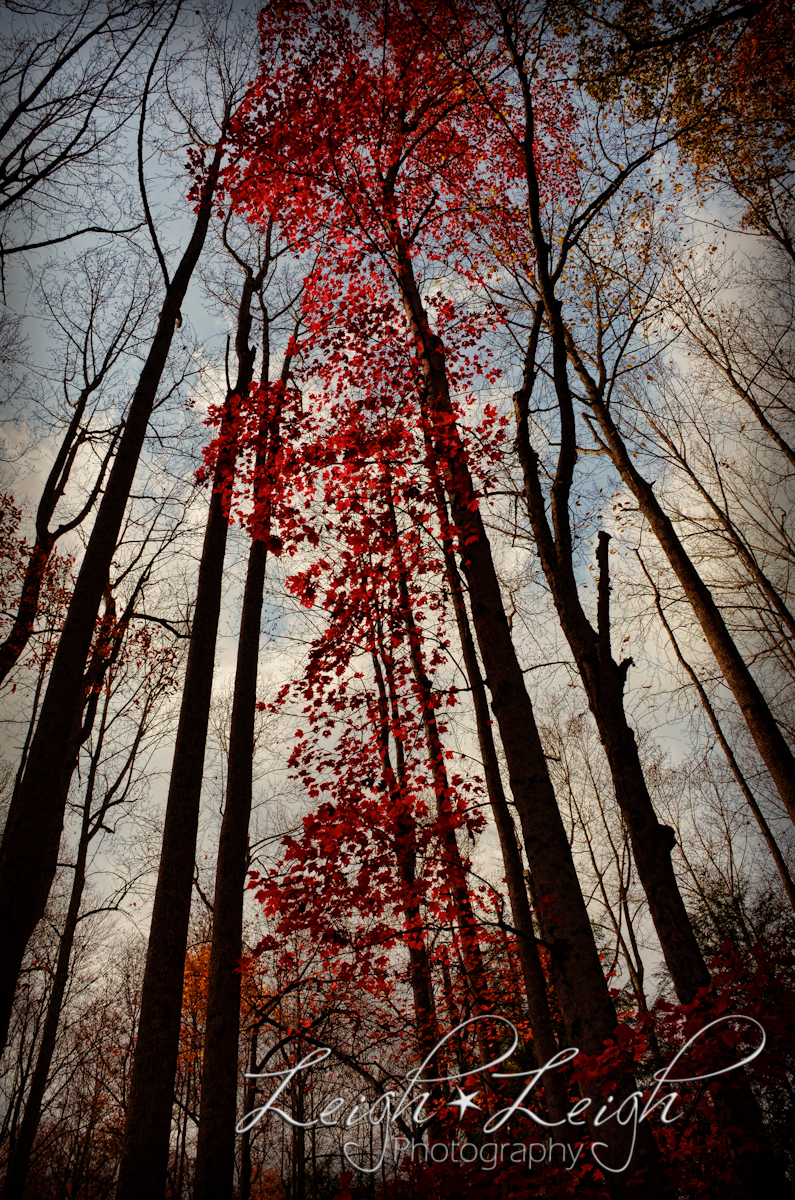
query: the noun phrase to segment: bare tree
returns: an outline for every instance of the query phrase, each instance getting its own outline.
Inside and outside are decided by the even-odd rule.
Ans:
[[[99,202],[102,196],[113,206],[111,160],[128,122],[139,107],[143,77],[142,63],[174,9],[173,0],[142,3],[137,0],[119,0],[108,6],[88,0],[33,5],[8,0],[0,51],[0,146],[0,258],[65,241],[84,234],[113,232]],[[132,232],[135,226],[117,231]]]
[[[51,294],[46,281],[42,287],[44,302],[63,343],[61,376],[56,385],[63,395],[55,397],[57,417],[68,421],[40,498],[35,519],[35,538],[24,574],[18,606],[11,629],[0,647],[0,683],[5,679],[21,655],[32,633],[48,561],[55,544],[83,523],[97,502],[123,426],[123,415],[113,413],[106,394],[121,382],[114,368],[128,356],[134,356],[147,332],[155,281],[142,265],[105,250],[83,257],[76,272],[56,283]],[[90,474],[87,492],[53,528],[55,512],[64,503],[71,478],[81,467]]]
[[[211,954],[209,966],[206,1036],[201,1084],[201,1103],[196,1162],[196,1196],[209,1199],[233,1196],[237,1091],[236,1065],[239,1035],[244,886],[248,859],[248,836],[252,799],[257,683],[261,618],[268,545],[262,536],[251,540],[241,615],[228,752],[228,777],[215,880]],[[224,231],[224,243],[245,278],[238,307],[235,353],[239,364],[237,386],[243,387],[253,374],[252,349],[248,344],[255,304],[259,311],[261,350],[260,384],[268,395],[274,332],[281,318],[295,306],[299,296],[288,297],[285,304],[273,306],[265,295],[273,265],[285,253],[272,247],[273,224],[271,220],[256,261],[252,263],[230,245],[227,226]],[[258,478],[267,478],[280,440],[280,388],[287,387],[292,355],[288,353],[284,357],[272,407],[265,400],[261,420],[263,446],[255,466]]]
[[[219,436],[223,447],[214,475],[200,564],[183,693],[172,768],[142,997],[141,1030],[133,1071],[118,1188],[118,1200],[162,1192],[165,1182],[178,1043],[183,971],[193,885],[195,853],[222,586],[228,522],[224,502],[229,473],[235,464],[236,448],[230,434],[234,399],[246,394],[253,379],[256,348],[249,345],[254,297],[259,293],[271,263],[268,254],[257,271],[245,275],[237,317],[236,345],[238,364],[235,382],[228,384]],[[244,92],[251,68],[249,40],[240,41],[241,27],[230,26],[217,36],[211,27],[207,43],[208,62],[217,73],[223,104],[223,131]],[[189,129],[193,127],[195,116],[186,114]]]

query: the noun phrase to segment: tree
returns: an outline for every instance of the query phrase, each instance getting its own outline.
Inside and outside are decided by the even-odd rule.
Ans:
[[[244,276],[235,347],[239,365],[238,396],[253,384],[253,356],[249,341],[253,303],[259,304],[261,325],[261,367],[257,400],[260,412],[254,477],[254,504],[263,528],[254,534],[249,552],[239,634],[233,703],[229,735],[226,802],[220,836],[215,885],[211,951],[208,972],[208,1002],[196,1168],[196,1197],[232,1197],[234,1174],[236,1105],[244,893],[248,855],[248,835],[251,806],[260,629],[269,533],[268,505],[258,493],[269,488],[279,450],[283,393],[288,386],[292,352],[287,347],[279,380],[269,380],[273,326],[291,305],[289,301],[281,309],[269,310],[263,298],[273,266],[285,251],[274,251],[271,244],[273,224],[271,220],[255,266],[250,265],[230,246],[225,229],[225,244]],[[230,469],[222,449],[217,466],[223,477]],[[219,437],[235,436],[236,432],[222,429]]]
[[[790,18],[781,0],[534,6],[508,0],[270,3],[259,15],[214,5],[100,9],[11,2],[24,110],[11,123],[46,172],[4,209],[8,283],[30,282],[18,317],[0,319],[0,354],[11,370],[5,395],[24,428],[2,465],[9,507],[0,520],[0,639],[10,660],[0,693],[13,727],[0,778],[8,825],[0,863],[0,970],[16,988],[1,1076],[0,1161],[8,1194],[53,1195],[329,1199],[338,1192],[390,1196],[526,1192],[528,1164],[449,1161],[448,1148],[486,1144],[483,1126],[561,1046],[577,1046],[577,1060],[543,1078],[526,1102],[581,1157],[576,1167],[534,1164],[535,1187],[554,1196],[787,1192],[773,1154],[790,1161],[792,821],[754,739],[772,722],[792,751],[791,421],[788,78],[772,32]],[[689,1049],[694,1071],[721,1071],[748,1054],[747,1069],[677,1084],[679,1122],[602,1123],[599,1107],[638,1110],[664,1064],[708,1024],[709,1034]],[[401,1094],[408,1069],[433,1058],[425,1129],[406,1112],[390,1129],[384,1093]],[[713,637],[761,698],[748,723],[701,626],[714,610]],[[266,1108],[278,1076],[325,1046],[328,1058],[291,1079],[280,1103],[304,1124],[291,1127]],[[542,1139],[528,1112],[496,1138]],[[396,1132],[435,1151],[429,1163],[391,1143]],[[148,952],[116,953],[151,918]],[[501,1075],[481,1066],[511,1044],[506,1018],[518,1035]],[[128,196],[120,168],[130,156],[141,203]],[[584,1103],[592,1124],[577,1131],[565,1118]],[[330,1125],[320,1115],[338,1095],[347,1105]],[[47,321],[47,342],[36,340],[32,302]],[[625,1169],[598,1170],[604,1144]],[[456,1081],[479,1108],[458,1112]]]
[[[107,822],[120,819],[119,807],[127,805],[135,791],[138,755],[149,736],[155,711],[173,687],[174,655],[170,646],[155,646],[148,628],[129,631],[130,616],[139,590],[135,588],[120,621],[97,642],[81,736],[83,745],[90,739],[98,714],[99,718],[95,741],[90,749],[72,884],[35,1065],[2,1192],[4,1200],[22,1197],[50,1074],[68,981],[76,932],[81,916],[92,844],[110,828]],[[121,712],[112,713],[112,704],[130,674],[142,673],[144,677],[122,707],[133,711],[136,725],[130,747],[125,746],[114,779],[109,779],[106,742],[112,738],[112,725],[120,720]]]
[[[744,718],[759,753],[791,818],[795,821],[795,758],[759,687],[729,631],[718,604],[696,568],[673,524],[650,483],[637,467],[610,402],[615,369],[608,370],[602,341],[595,353],[579,339],[571,323],[562,322],[561,335],[566,339],[566,354],[573,373],[584,390],[593,423],[601,431],[597,443],[608,456],[626,488],[631,492],[673,569]],[[670,109],[662,73],[653,74],[640,91],[634,105],[643,121],[658,120],[651,144],[608,175],[609,181],[596,198],[583,208],[580,218],[571,215],[563,249],[579,242],[598,214],[604,214],[624,180],[649,161],[650,145],[660,150],[673,139],[686,144],[691,133],[696,145],[703,133],[702,151],[709,155],[710,138],[715,132],[710,104],[698,102],[701,88],[708,97],[710,88],[731,90],[734,72],[746,88],[754,73],[742,65],[744,54],[758,65],[766,58],[759,46],[771,47],[769,17],[775,25],[775,5],[761,13],[756,5],[743,10],[714,10],[715,21],[696,22],[685,40],[692,43],[696,57],[705,53],[698,36],[719,27],[730,40],[717,59],[717,79],[701,74],[694,93],[686,83]],[[607,71],[592,88],[599,99],[621,94],[622,76]],[[756,16],[756,35],[751,35],[751,27],[732,45],[737,35],[730,22]],[[724,120],[723,132],[716,134],[718,146],[727,129],[736,129],[737,114],[730,104],[719,116]],[[769,105],[763,119],[778,139],[780,133],[766,97],[760,92],[760,106]],[[627,333],[641,322],[655,289],[647,284],[646,298]],[[647,53],[659,45],[654,34],[641,48]],[[632,65],[627,68],[628,79],[634,79]],[[641,15],[641,23],[650,16],[648,10]],[[681,39],[681,30],[671,37]],[[562,251],[559,263],[568,256]]]
[[[0,137],[5,143],[0,164],[0,256],[4,271],[6,257],[90,234],[111,233],[97,207],[98,191],[110,200],[112,193],[108,168],[126,126],[137,110],[141,94],[141,67],[164,26],[180,8],[169,3],[144,4],[127,0],[104,7],[91,0],[75,0],[64,5],[38,7],[31,23],[29,6],[12,0],[7,6],[0,62],[0,85],[7,97],[0,129]],[[14,245],[21,233],[24,241]]]

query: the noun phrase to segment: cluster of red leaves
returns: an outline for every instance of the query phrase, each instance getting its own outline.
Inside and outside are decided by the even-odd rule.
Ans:
[[[445,437],[438,414],[432,431],[437,457],[466,455],[470,475],[485,489],[502,454],[506,418],[487,402],[462,439],[477,384],[493,384],[498,378],[484,339],[502,320],[500,308],[482,284],[496,249],[507,256],[530,256],[522,189],[523,119],[518,99],[505,82],[505,63],[489,23],[474,6],[393,2],[377,8],[353,5],[343,9],[329,0],[324,3],[270,4],[261,12],[262,68],[233,124],[223,182],[233,206],[253,221],[266,225],[274,215],[286,242],[315,256],[303,295],[303,336],[289,351],[299,356],[303,401],[291,392],[280,462],[270,467],[261,503],[257,496],[262,465],[243,476],[252,491],[238,506],[228,493],[228,507],[260,536],[266,524],[272,550],[318,544],[318,530],[308,516],[330,463],[342,488],[338,466],[364,453],[377,435],[383,453],[403,462],[413,433],[426,424],[421,402],[423,383],[411,328],[396,288],[398,254],[409,254],[440,346],[454,400],[455,427]],[[576,188],[576,162],[571,149],[572,111],[560,86],[547,77],[538,86],[534,151],[549,199]],[[247,449],[254,462],[266,409],[275,398],[256,388],[210,416],[223,430],[206,454],[207,468],[217,469],[228,446]],[[373,415],[378,430],[349,422],[344,411],[352,403]],[[390,425],[378,414],[386,393],[405,401],[391,406]],[[271,506],[266,521],[256,519],[260,503]]]
[[[347,255],[349,269],[357,257],[393,258],[396,233],[429,264],[446,263],[464,277],[475,278],[483,260],[474,243],[485,246],[495,238],[518,254],[530,254],[522,200],[524,121],[521,99],[508,85],[505,59],[490,16],[471,4],[395,0],[380,6],[353,3],[345,10],[328,1],[286,6],[272,2],[260,14],[264,65],[236,121],[230,141],[234,149],[224,179],[235,206],[255,220],[274,212],[290,240],[302,246],[314,243],[319,227],[329,232],[337,253]],[[576,161],[570,141],[575,116],[563,88],[548,76],[538,76],[533,150],[544,185],[558,196],[576,187]]]
[[[48,556],[40,555],[39,564],[42,582],[37,611],[37,622],[42,631],[42,637],[34,637],[28,645],[29,662],[40,663],[48,661],[53,654],[71,597],[74,580],[72,570],[75,560],[74,555],[51,551]],[[17,610],[28,565],[34,547],[19,531],[22,520],[22,510],[15,504],[12,495],[2,494],[0,498],[0,641],[9,635]]]
[[[653,1074],[669,1064],[691,1039],[695,1040],[670,1073],[671,1080],[683,1079],[691,1082],[664,1084],[660,1096],[676,1090],[680,1096],[673,1111],[684,1115],[672,1124],[654,1123],[663,1163],[673,1182],[693,1197],[712,1195],[715,1184],[736,1185],[732,1161],[726,1150],[727,1127],[716,1119],[709,1079],[704,1078],[725,1070],[713,1080],[715,1092],[733,1085],[732,1065],[750,1056],[762,1043],[761,1024],[765,1039],[764,1050],[744,1068],[775,1127],[777,1110],[788,1107],[789,1079],[795,1070],[795,954],[791,939],[772,937],[742,953],[726,941],[710,964],[711,982],[688,1006],[660,1000],[651,1013],[628,1013],[602,1055],[578,1060],[574,1080],[582,1082],[590,1094],[609,1095],[610,1083],[619,1068],[633,1071],[640,1080],[647,1079],[646,1097],[654,1085]],[[701,1035],[714,1021],[719,1023]]]
[[[21,509],[16,506],[11,495],[3,494],[0,498],[0,602],[3,612],[8,612],[13,604],[14,593],[25,567],[29,551],[25,538],[19,535],[18,531],[22,516]]]
[[[498,245],[507,257],[531,256],[522,199],[522,120],[516,98],[504,82],[505,64],[488,23],[473,7],[405,4],[400,0],[373,11],[369,5],[344,11],[334,4],[269,5],[262,13],[263,67],[235,121],[224,183],[235,209],[263,225],[274,215],[287,241],[317,256],[303,295],[302,377],[322,386],[307,402],[318,401],[318,422],[334,420],[334,400],[353,394],[361,406],[386,387],[405,394],[423,387],[410,328],[395,286],[398,255],[409,254],[415,275],[429,292],[423,299],[444,353],[449,384],[459,400],[458,422],[471,402],[474,382],[494,383],[498,375],[485,348],[484,335],[501,322],[501,310],[481,284]],[[569,143],[574,118],[559,87],[546,78],[538,90],[535,153],[550,198],[575,186],[576,173]],[[500,455],[505,419],[489,404],[469,436],[470,472],[485,484]],[[451,438],[449,449],[461,454],[458,438]],[[436,429],[437,453],[446,448]]]
[[[273,707],[276,711],[292,696],[302,702],[301,719],[289,765],[311,799],[323,801],[304,819],[301,837],[286,839],[282,878],[259,884],[257,896],[285,930],[301,921],[313,937],[339,943],[387,947],[401,934],[405,909],[431,901],[438,919],[451,920],[441,841],[447,829],[465,827],[473,837],[483,821],[468,807],[477,788],[462,771],[446,776],[445,788],[434,787],[424,724],[431,706],[440,738],[446,731],[443,713],[457,698],[449,686],[421,695],[412,666],[410,637],[428,675],[446,665],[445,597],[439,585],[440,557],[422,522],[397,526],[396,510],[411,513],[419,494],[419,472],[383,460],[383,442],[375,442],[368,457],[354,452],[343,456],[339,471],[330,460],[321,473],[326,521],[325,540],[334,539],[335,553],[315,559],[309,568],[290,577],[288,584],[305,605],[324,608],[327,626],[311,646],[302,682],[285,686]],[[401,877],[395,860],[403,854],[425,862],[413,889]],[[454,752],[442,751],[447,762]]]

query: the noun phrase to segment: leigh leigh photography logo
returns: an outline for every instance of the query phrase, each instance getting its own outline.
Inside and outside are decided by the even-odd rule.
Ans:
[[[617,1175],[630,1167],[639,1125],[655,1113],[666,1126],[686,1116],[677,1106],[677,1085],[709,1080],[738,1071],[761,1055],[767,1041],[762,1024],[747,1015],[725,1015],[704,1025],[679,1050],[668,1064],[653,1074],[654,1085],[645,1091],[632,1090],[618,1101],[609,1094],[603,1104],[586,1096],[573,1102],[564,1119],[552,1122],[532,1108],[531,1095],[547,1073],[573,1062],[581,1052],[574,1046],[560,1051],[545,1064],[530,1071],[498,1071],[516,1052],[520,1039],[513,1022],[498,1016],[479,1016],[460,1023],[439,1041],[415,1070],[407,1073],[402,1091],[387,1090],[370,1102],[362,1094],[353,1100],[339,1095],[327,1101],[317,1117],[310,1121],[299,1121],[277,1104],[298,1074],[319,1067],[332,1056],[331,1048],[318,1046],[286,1070],[245,1076],[249,1078],[280,1080],[266,1103],[247,1114],[236,1128],[242,1134],[270,1114],[297,1128],[321,1127],[357,1130],[341,1146],[346,1163],[359,1172],[372,1173],[380,1169],[388,1153],[396,1162],[477,1163],[491,1171],[501,1163],[526,1164],[529,1168],[546,1163],[571,1170],[590,1157],[602,1171]],[[425,1073],[447,1043],[478,1021],[504,1026],[511,1045],[493,1060],[465,1072],[436,1076]],[[504,1107],[488,1112],[479,1129],[485,1141],[460,1140],[445,1126],[446,1140],[423,1139],[422,1126],[431,1129],[441,1087],[455,1087],[455,1092],[443,1107],[457,1111],[457,1119],[484,1114],[483,1089],[465,1090],[458,1083],[488,1071],[494,1092],[502,1103],[508,1090],[517,1092]],[[717,1070],[688,1075],[684,1060],[695,1045],[729,1021],[758,1030],[759,1044],[741,1059]],[[512,1118],[528,1120],[539,1130],[535,1139],[508,1140]],[[372,1156],[368,1127],[380,1128],[380,1150]],[[611,1143],[622,1146],[622,1161],[609,1161]],[[590,1134],[588,1141],[575,1139]]]

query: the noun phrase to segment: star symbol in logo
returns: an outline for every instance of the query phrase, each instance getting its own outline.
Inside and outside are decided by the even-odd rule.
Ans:
[[[479,1094],[479,1090],[469,1094],[464,1094],[461,1088],[458,1087],[459,1098],[448,1103],[448,1107],[459,1107],[459,1119],[467,1109],[471,1108],[480,1110],[480,1106],[474,1103],[474,1097]]]

